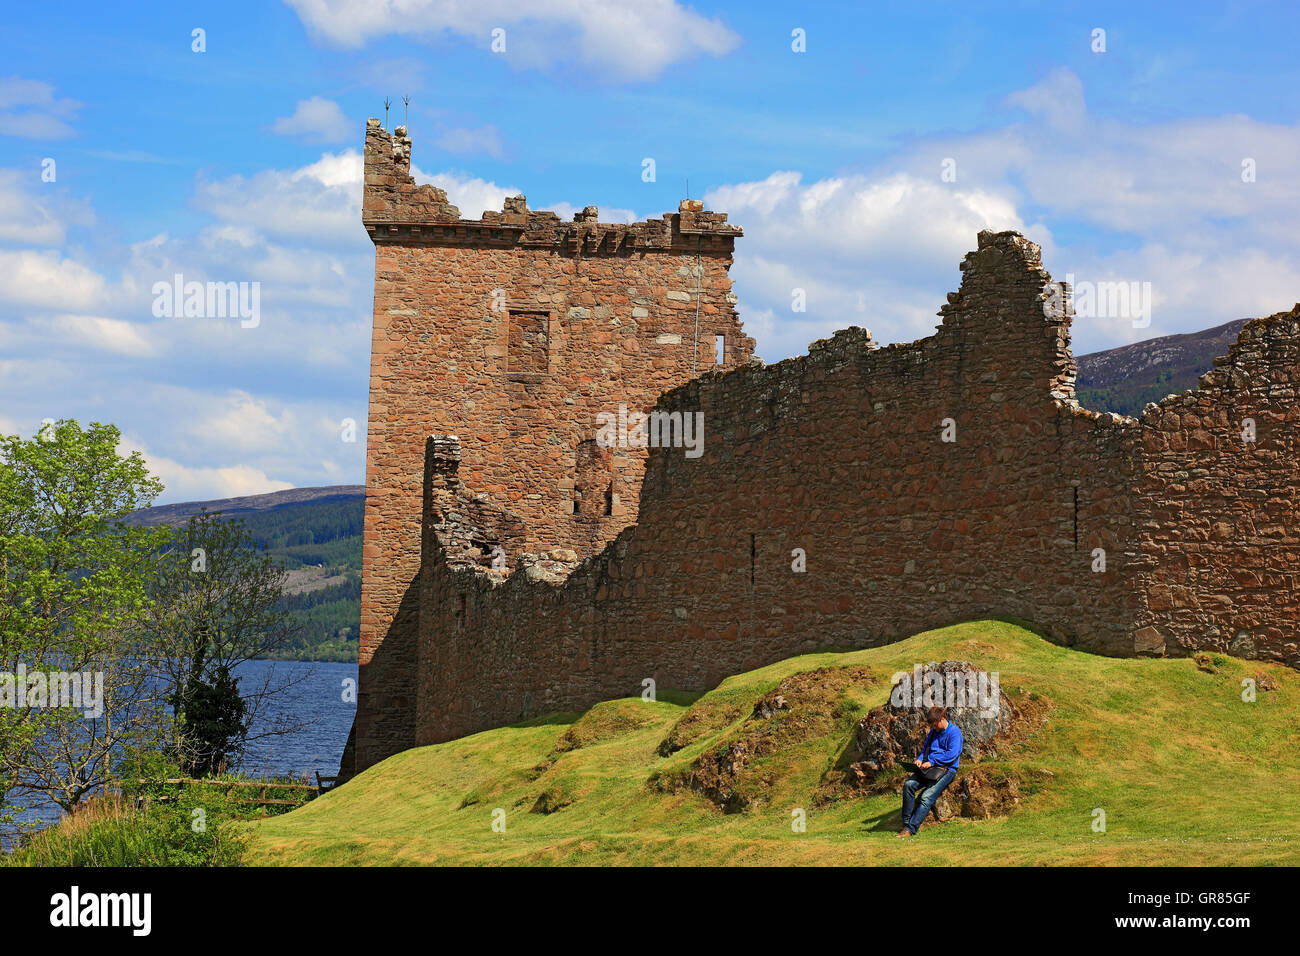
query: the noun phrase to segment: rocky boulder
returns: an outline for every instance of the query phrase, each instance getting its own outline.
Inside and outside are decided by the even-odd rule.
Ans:
[[[1000,814],[1019,801],[1025,789],[1036,789],[1036,782],[1026,787],[1016,775],[976,766],[982,758],[996,756],[1024,716],[1002,691],[996,674],[989,674],[967,661],[944,661],[918,665],[912,672],[895,675],[888,704],[871,711],[858,722],[848,751],[845,781],[851,788],[874,792],[896,789],[901,783],[895,771],[900,760],[911,760],[918,754],[929,726],[924,713],[932,705],[946,706],[949,718],[963,733],[962,765],[956,779],[940,799],[937,810],[940,820],[955,815],[980,819]]]
[[[1002,691],[996,674],[990,674],[965,661],[945,661],[916,667],[912,672],[895,675],[889,702],[867,714],[856,726],[850,772],[864,783],[894,768],[899,760],[910,760],[918,753],[928,728],[925,711],[935,705],[948,707],[948,719],[961,729],[964,742],[962,757],[968,763],[996,750],[999,736],[1005,735],[1018,717],[1016,708]]]

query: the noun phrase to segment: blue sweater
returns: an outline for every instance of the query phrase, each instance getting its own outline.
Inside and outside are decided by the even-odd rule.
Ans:
[[[941,764],[956,769],[960,764],[960,756],[963,745],[963,737],[959,728],[949,720],[947,727],[941,731],[930,730],[926,735],[918,762],[929,762],[933,764]]]

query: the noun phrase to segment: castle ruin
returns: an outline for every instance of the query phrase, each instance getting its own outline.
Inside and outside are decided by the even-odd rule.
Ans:
[[[1041,265],[1038,247],[1015,232],[981,232],[931,337],[883,348],[857,327],[812,344],[807,355],[764,367],[740,327],[728,272],[740,229],[696,200],[647,223],[602,224],[591,206],[566,223],[518,198],[467,221],[438,188],[413,184],[406,130],[386,131],[372,118],[366,133],[363,221],[377,248],[368,445],[358,714],[342,770],[361,770],[400,750],[466,735],[542,712],[583,709],[603,699],[640,694],[647,677],[660,688],[707,689],[729,675],[809,651],[871,647],[959,621],[993,617],[1022,621],[1057,642],[1109,655],[1180,655],[1210,649],[1299,666],[1300,539],[1294,514],[1300,486],[1300,308],[1251,322],[1196,389],[1148,407],[1138,420],[1078,407],[1068,300]],[[599,431],[623,406],[669,425],[701,420],[704,440],[694,455],[673,441],[610,444]]]

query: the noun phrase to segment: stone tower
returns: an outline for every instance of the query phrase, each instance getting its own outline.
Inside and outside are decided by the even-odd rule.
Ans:
[[[459,438],[458,477],[466,490],[510,511],[518,520],[509,545],[520,550],[564,549],[588,556],[636,519],[646,450],[598,443],[598,415],[649,410],[663,392],[711,370],[748,364],[753,348],[736,315],[729,271],[738,228],[694,200],[655,220],[626,224],[600,223],[596,207],[588,207],[565,223],[553,212],[529,210],[523,195],[506,199],[503,210],[464,220],[440,188],[416,185],[410,173],[411,143],[403,126],[390,133],[370,118],[365,141],[363,221],[376,250],[363,564],[358,715],[344,763],[344,771],[363,768],[414,744],[417,599],[426,442],[432,434]],[[496,560],[512,567],[518,556],[503,549]]]

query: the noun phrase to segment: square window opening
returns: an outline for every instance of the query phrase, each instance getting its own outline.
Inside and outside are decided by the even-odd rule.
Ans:
[[[549,313],[538,311],[510,311],[509,316],[509,329],[507,347],[507,371],[514,373],[544,373],[548,371],[549,361],[548,347]]]

